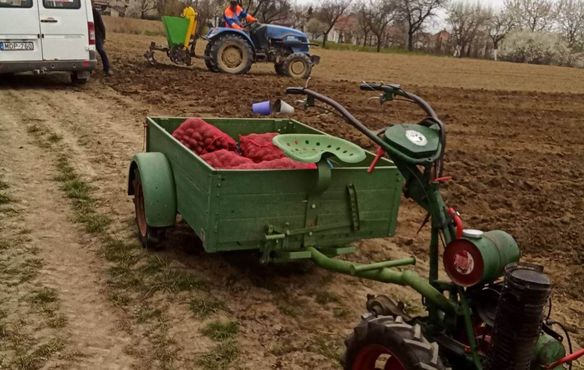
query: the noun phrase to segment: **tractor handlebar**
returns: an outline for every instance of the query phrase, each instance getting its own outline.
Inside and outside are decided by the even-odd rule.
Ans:
[[[441,149],[436,164],[436,176],[441,178],[443,167],[443,160],[446,143],[445,131],[445,127],[442,121],[440,120],[430,104],[420,97],[404,90],[398,85],[386,85],[379,83],[367,83],[365,82],[360,85],[360,90],[376,90],[385,92],[381,99],[390,100],[396,95],[400,96],[418,105],[428,116],[424,121],[426,125],[435,124],[439,126]],[[335,109],[345,120],[382,148],[386,150],[390,149],[384,141],[376,133],[372,131],[354,116],[342,105],[331,98],[306,88],[300,87],[289,87],[286,91],[287,94],[292,94],[305,95],[328,105]]]
[[[381,138],[368,128],[348,111],[345,107],[331,98],[316,92],[312,90],[301,87],[288,87],[285,93],[289,94],[306,95],[324,103],[332,107],[347,120],[347,122],[359,130],[366,136],[380,146],[385,147],[386,145]]]
[[[364,82],[360,84],[360,89],[368,91],[375,90],[384,92],[384,94],[389,94],[391,98],[396,95],[401,96],[413,102],[423,109],[427,115],[431,117],[433,120],[438,121],[440,125],[442,124],[437,115],[431,106],[425,100],[418,96],[414,94],[408,92],[402,89],[400,85],[394,84],[390,84],[386,85],[381,83],[368,82]]]

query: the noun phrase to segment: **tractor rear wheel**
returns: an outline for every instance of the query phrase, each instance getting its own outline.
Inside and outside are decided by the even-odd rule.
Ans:
[[[216,66],[219,71],[232,74],[243,74],[249,71],[253,62],[253,51],[248,41],[242,37],[235,34],[225,34],[211,44],[210,54],[212,61]]]
[[[287,76],[294,78],[305,79],[309,77],[311,73],[312,67],[312,62],[307,54],[301,53],[293,53],[286,58],[282,64],[282,69]]]
[[[160,228],[152,227],[148,225],[146,220],[145,203],[144,195],[140,176],[140,172],[136,167],[134,174],[133,184],[134,190],[135,217],[138,231],[138,236],[141,243],[146,249],[158,249],[160,243],[165,237],[165,228]]]
[[[346,350],[343,361],[345,370],[374,370],[378,369],[389,370],[404,370],[425,369],[446,370],[439,357],[439,349],[437,343],[429,343],[422,334],[420,324],[408,325],[401,317],[385,316],[380,316],[375,318],[362,321],[354,330],[345,342]]]
[[[212,46],[214,43],[214,41],[209,41],[205,49],[204,56],[204,58],[205,64],[208,69],[209,70],[213,72],[219,72],[219,71],[211,56],[211,50]]]

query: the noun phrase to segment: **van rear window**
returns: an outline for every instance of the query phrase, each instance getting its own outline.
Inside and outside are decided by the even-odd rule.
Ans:
[[[45,8],[67,9],[79,9],[81,5],[81,4],[80,0],[43,0],[43,4]]]
[[[0,0],[0,8],[31,8],[33,4],[32,0]]]

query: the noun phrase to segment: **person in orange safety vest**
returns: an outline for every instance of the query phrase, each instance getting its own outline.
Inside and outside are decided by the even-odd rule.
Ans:
[[[225,27],[242,30],[243,28],[240,22],[244,19],[249,23],[253,23],[257,21],[257,19],[251,15],[246,13],[246,11],[240,6],[236,0],[231,0],[230,5],[226,8],[224,13]]]

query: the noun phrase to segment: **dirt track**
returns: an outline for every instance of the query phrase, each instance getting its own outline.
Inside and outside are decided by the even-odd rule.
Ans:
[[[367,292],[393,294],[417,309],[419,303],[409,290],[337,276],[313,268],[295,269],[264,268],[246,256],[203,255],[189,229],[180,227],[164,252],[148,253],[133,248],[132,204],[125,194],[126,167],[132,154],[142,149],[143,117],[148,114],[185,115],[250,116],[250,102],[283,96],[285,88],[298,82],[273,76],[268,66],[255,67],[250,75],[236,77],[210,73],[197,61],[193,70],[176,68],[165,64],[155,68],[145,65],[140,56],[150,38],[114,34],[109,46],[116,68],[116,77],[105,81],[98,77],[86,87],[72,89],[57,78],[36,79],[21,76],[2,83],[1,100],[10,102],[0,115],[3,143],[0,162],[6,182],[19,191],[12,191],[23,216],[19,222],[30,229],[30,243],[37,247],[44,264],[32,285],[43,283],[56,290],[61,302],[57,311],[68,317],[63,329],[47,328],[30,337],[40,345],[50,337],[68,338],[48,361],[66,367],[103,363],[109,368],[143,367],[208,368],[222,360],[204,362],[200,359],[233,352],[233,367],[255,369],[336,368],[343,338],[359,318]],[[584,180],[582,118],[584,114],[584,89],[575,82],[573,90],[559,93],[557,82],[536,90],[533,80],[583,77],[578,70],[487,63],[491,70],[474,70],[475,62],[448,64],[449,59],[416,57],[418,71],[415,78],[401,62],[405,56],[375,56],[376,65],[392,65],[392,76],[368,70],[364,78],[354,71],[365,54],[325,52],[327,60],[336,62],[316,71],[310,86],[348,104],[349,109],[374,127],[417,117],[398,103],[382,108],[356,87],[360,78],[394,79],[430,101],[448,126],[447,173],[455,178],[446,191],[449,204],[459,208],[467,225],[484,229],[500,228],[511,232],[520,243],[526,260],[544,264],[556,283],[554,310],[558,319],[567,323],[580,343],[584,343],[584,314],[581,297],[584,292]],[[53,177],[59,173],[57,158],[64,153],[81,179],[91,185],[97,211],[112,218],[105,232],[128,245],[132,262],[111,258],[102,250],[103,238],[74,224],[75,215]],[[389,242],[376,240],[359,243],[361,251],[354,257],[361,260],[417,255],[423,262],[416,268],[424,274],[425,232],[415,235],[423,214],[404,199],[397,238]],[[368,146],[366,141],[331,114],[313,110],[295,115],[300,121]],[[141,282],[151,285],[176,270],[198,280],[184,289],[174,286],[154,292],[140,290]],[[215,341],[200,333],[207,322],[238,322],[237,334],[227,341]],[[120,285],[117,273],[129,264],[134,285]],[[201,314],[200,302],[214,302],[217,308],[207,316]],[[472,79],[447,79],[460,69],[472,72]],[[23,302],[2,303],[0,309],[7,312]],[[526,84],[506,78],[519,72]],[[0,316],[11,329],[14,318]],[[442,62],[443,74],[430,69]],[[14,354],[0,345],[0,353]],[[60,137],[53,144],[50,134]]]

